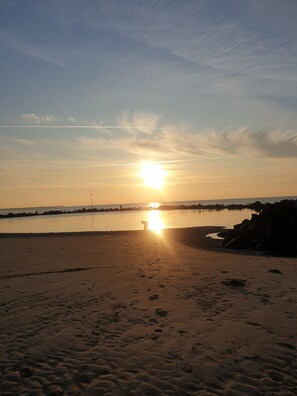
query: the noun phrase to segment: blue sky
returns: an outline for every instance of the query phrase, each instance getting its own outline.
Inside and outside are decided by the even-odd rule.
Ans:
[[[161,161],[167,169],[168,177],[164,198],[171,200],[296,194],[297,122],[297,5],[296,1],[210,0],[162,0],[40,1],[2,0],[0,4],[0,153],[0,179],[3,189],[0,206],[40,204],[80,204],[89,191],[93,191],[98,203],[145,201],[155,198],[156,192],[141,189],[137,177],[137,164],[142,161]]]

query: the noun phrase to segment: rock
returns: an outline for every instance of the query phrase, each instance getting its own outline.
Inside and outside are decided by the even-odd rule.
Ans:
[[[225,246],[226,248],[237,249],[244,249],[249,247],[248,245],[248,241],[245,237],[244,235],[238,235],[226,243]]]
[[[239,249],[252,249],[265,252],[276,255],[287,256],[297,256],[297,207],[294,200],[285,200],[272,204],[264,204],[262,211],[258,214],[253,214],[250,220],[246,219],[239,224],[234,225],[233,229],[220,232],[219,235],[224,238],[222,243],[226,248]]]

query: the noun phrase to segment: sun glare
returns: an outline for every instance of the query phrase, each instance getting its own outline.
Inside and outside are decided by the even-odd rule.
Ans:
[[[149,204],[149,207],[153,209],[158,209],[159,208],[161,204],[158,202],[153,202]]]
[[[161,189],[163,186],[164,182],[164,178],[166,175],[165,171],[164,171],[160,165],[151,163],[143,163],[142,166],[140,173],[140,177],[142,178],[145,185],[152,188],[157,189]]]
[[[164,227],[164,224],[163,224],[160,211],[156,210],[152,210],[154,211],[149,212],[148,217],[148,226],[149,230],[151,230],[159,234]]]

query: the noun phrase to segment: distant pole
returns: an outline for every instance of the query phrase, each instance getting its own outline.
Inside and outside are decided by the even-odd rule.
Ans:
[[[90,194],[91,200],[91,207],[93,211],[93,194],[92,193]]]

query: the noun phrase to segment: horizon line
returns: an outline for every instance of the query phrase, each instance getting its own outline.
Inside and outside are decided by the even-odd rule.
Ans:
[[[193,199],[177,201],[163,201],[158,203],[171,203],[192,202],[198,202],[221,201],[225,201],[251,199],[258,199],[281,198],[293,198],[297,197],[297,195],[277,195],[273,196],[253,197],[243,197],[229,198],[197,199]],[[46,205],[34,206],[14,207],[10,207],[0,208],[0,211],[4,210],[13,209],[25,209],[38,208],[61,207],[76,207],[91,206],[91,204],[87,205],[81,204],[83,205]],[[122,203],[122,205],[128,205],[140,204],[144,205],[153,203],[151,202],[130,202],[126,203]],[[120,203],[104,203],[102,204],[94,204],[94,206],[121,205]],[[95,194],[92,195],[95,196]]]

